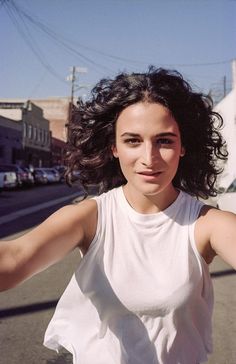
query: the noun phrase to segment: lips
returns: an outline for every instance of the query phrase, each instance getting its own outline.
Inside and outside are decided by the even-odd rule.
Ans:
[[[140,171],[142,172],[137,172],[138,174],[146,176],[156,176],[160,174],[161,173],[163,172],[159,171]]]

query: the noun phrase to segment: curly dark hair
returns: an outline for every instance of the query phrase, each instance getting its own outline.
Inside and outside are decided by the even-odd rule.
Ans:
[[[66,154],[67,172],[67,181],[71,184],[73,173],[76,169],[79,173],[79,179],[86,191],[90,184],[100,184],[100,193],[127,182],[121,171],[118,160],[113,157],[111,149],[115,142],[115,127],[116,121],[123,109],[132,104],[143,101],[153,103],[158,103],[168,108],[178,124],[180,131],[182,143],[185,148],[185,155],[181,158],[177,173],[173,181],[174,186],[195,196],[204,198],[217,195],[216,183],[217,175],[221,173],[223,169],[218,166],[217,159],[227,160],[227,153],[225,143],[220,133],[223,122],[222,117],[212,109],[213,105],[210,97],[194,91],[179,72],[151,66],[146,73],[121,73],[114,79],[103,79],[93,88],[90,100],[84,103],[80,102],[73,113],[71,121],[68,125],[68,149]]]

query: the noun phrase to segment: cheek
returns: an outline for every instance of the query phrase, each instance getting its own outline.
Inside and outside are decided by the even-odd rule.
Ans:
[[[173,149],[162,149],[160,153],[161,154],[161,158],[168,164],[178,164],[179,160],[179,155],[178,151],[177,151]]]
[[[121,146],[117,146],[116,153],[116,157],[119,158],[120,164],[129,164],[135,161],[138,157],[140,153],[139,151],[138,153],[138,148],[128,148],[124,146],[120,147]],[[114,153],[113,154],[114,156]]]
[[[127,153],[123,152],[125,153],[120,153],[119,155],[119,159],[120,165],[127,166],[131,165],[135,162],[136,158],[136,156],[132,153]]]

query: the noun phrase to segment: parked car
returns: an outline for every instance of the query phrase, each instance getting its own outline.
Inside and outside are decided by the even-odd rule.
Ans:
[[[23,171],[27,174],[27,178],[25,179],[24,184],[28,186],[33,186],[34,184],[34,177],[32,173],[29,169],[25,167],[21,167]]]
[[[1,165],[0,168],[0,192],[5,189],[9,189],[16,188],[17,186],[17,176],[15,172],[11,172],[1,171]]]
[[[217,200],[217,206],[222,210],[228,211],[236,213],[236,179],[233,180],[233,181],[227,189],[220,194]]]
[[[28,186],[29,182],[28,181],[28,173],[23,170],[19,165],[15,164],[3,164],[5,165],[1,165],[2,171],[11,172],[15,172],[17,176],[17,186],[19,187]]]
[[[66,171],[66,167],[62,165],[60,165],[52,167],[55,169],[59,172],[60,178],[60,182],[64,182],[65,180],[65,176],[64,176]]]
[[[60,179],[60,174],[58,170],[54,168],[49,168],[48,170],[53,173],[55,178],[55,182],[60,182],[61,178]]]
[[[41,168],[34,168],[34,172],[33,173],[35,184],[39,185],[40,184],[44,185],[48,183],[47,175],[45,171]]]
[[[60,177],[58,172],[52,168],[42,168],[42,169],[46,174],[48,182],[49,183],[56,183],[60,181]]]

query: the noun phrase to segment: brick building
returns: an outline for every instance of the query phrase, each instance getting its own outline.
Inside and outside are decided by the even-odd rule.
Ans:
[[[66,147],[66,143],[63,141],[59,139],[52,137],[51,148],[51,160],[52,166],[57,166],[64,165],[64,155]]]
[[[62,141],[66,142],[67,136],[66,124],[68,120],[69,106],[70,98],[66,97],[52,97],[45,99],[33,99],[32,102],[43,110],[44,117],[48,119],[50,123],[50,129],[53,137]]]

